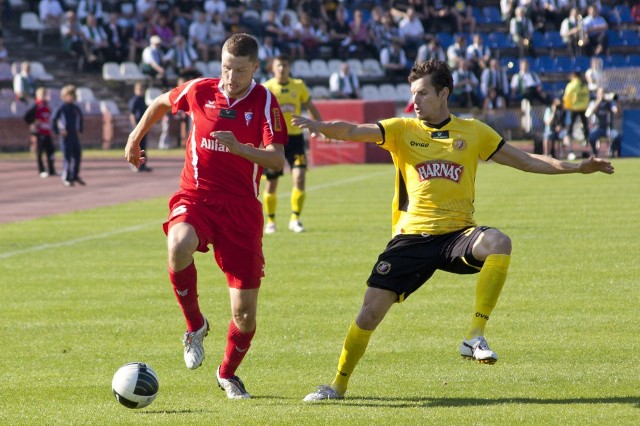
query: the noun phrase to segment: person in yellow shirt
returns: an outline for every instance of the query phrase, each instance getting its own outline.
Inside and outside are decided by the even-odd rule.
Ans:
[[[291,214],[289,224],[289,230],[298,233],[305,231],[300,219],[305,197],[305,182],[307,163],[304,135],[302,129],[291,124],[291,119],[294,114],[299,115],[305,107],[316,120],[323,120],[320,113],[312,101],[309,89],[301,79],[291,78],[291,59],[286,55],[280,55],[273,59],[272,68],[274,77],[264,83],[277,99],[283,113],[289,136],[288,143],[285,147],[285,156],[291,169],[293,184],[290,200],[291,204]],[[277,231],[275,219],[277,203],[276,191],[279,177],[284,173],[265,169],[264,174],[267,180],[263,196],[267,222],[264,230],[265,234],[273,234]]]
[[[579,163],[565,162],[541,155],[529,154],[510,145],[493,129],[476,119],[462,119],[450,114],[448,100],[453,88],[453,78],[445,61],[432,60],[415,64],[408,77],[416,118],[386,118],[376,123],[354,124],[343,121],[324,122],[294,115],[293,124],[333,139],[375,143],[391,153],[396,172],[394,197],[392,203],[392,238],[372,268],[361,309],[349,327],[338,363],[337,373],[331,385],[323,385],[303,399],[308,402],[343,398],[353,371],[366,350],[371,335],[394,304],[402,302],[425,283],[438,270],[459,274],[478,274],[475,293],[475,307],[469,327],[460,347],[460,355],[483,364],[494,364],[499,358],[489,346],[484,336],[485,327],[496,304],[506,279],[511,257],[511,239],[497,228],[477,225],[473,216],[474,210],[476,170],[479,160],[494,162],[532,173],[547,174],[614,172],[610,161],[590,157]]]
[[[587,122],[586,111],[589,105],[590,99],[590,94],[587,83],[582,74],[578,72],[572,72],[570,78],[565,88],[563,99],[563,103],[567,114],[569,145],[568,150],[570,159],[576,157],[573,155],[573,128],[576,120],[580,119],[582,125],[584,138],[586,140],[589,133],[588,120]]]

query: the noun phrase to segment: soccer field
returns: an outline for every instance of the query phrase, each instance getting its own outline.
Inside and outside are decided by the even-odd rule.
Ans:
[[[391,236],[390,217],[394,177],[392,165],[335,166],[311,169],[307,177],[308,194],[302,219],[308,231],[300,235],[284,231],[265,237],[266,274],[261,291],[257,333],[250,351],[238,371],[254,399],[230,402],[215,383],[215,370],[223,354],[229,311],[226,283],[209,253],[195,255],[199,276],[200,305],[213,328],[205,341],[207,356],[202,367],[194,372],[183,367],[181,339],[185,326],[167,277],[165,238],[160,225],[166,216],[167,197],[0,225],[0,425],[139,425],[317,425],[453,425],[464,424],[491,425],[627,425],[640,423],[640,338],[640,268],[638,260],[640,229],[640,159],[615,160],[616,174],[545,176],[528,174],[491,163],[478,167],[475,217],[480,224],[498,227],[513,239],[513,254],[507,283],[487,328],[487,339],[500,358],[496,366],[482,365],[462,360],[457,352],[472,312],[476,277],[437,273],[425,286],[391,311],[372,338],[368,350],[355,371],[345,401],[304,404],[301,399],[318,385],[332,381],[345,332],[359,309],[370,269]],[[142,360],[155,368],[160,380],[160,392],[152,406],[132,411],[117,404],[111,392],[111,377],[122,364]],[[288,222],[290,174],[280,182],[278,220],[281,230]]]

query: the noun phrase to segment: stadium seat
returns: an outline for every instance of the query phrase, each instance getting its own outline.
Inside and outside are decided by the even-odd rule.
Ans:
[[[37,14],[29,11],[30,12],[22,12],[20,20],[20,29],[24,31],[31,31],[36,33],[38,45],[42,45],[43,32],[47,28],[40,20]]]
[[[379,100],[380,98],[380,94],[377,86],[368,84],[362,86],[361,89],[362,98],[365,100]]]
[[[310,61],[310,65],[316,77],[325,78],[329,78],[331,74],[328,65],[326,61],[322,59],[314,59]]]
[[[294,77],[299,78],[309,78],[314,76],[314,73],[308,60],[302,59],[297,59],[293,61],[291,69],[291,73]]]
[[[339,59],[331,59],[326,62],[331,73],[339,71],[341,67],[343,61]]]
[[[329,89],[325,86],[321,86],[319,85],[317,86],[313,86],[311,90],[311,92],[313,99],[329,99],[330,97],[330,93]]]
[[[396,95],[398,102],[408,102],[412,95],[410,89],[410,85],[407,83],[400,83],[396,85]]]
[[[379,100],[395,101],[397,102],[402,101],[404,104],[406,101],[405,97],[399,100],[397,97],[397,91],[395,86],[391,84],[386,84],[382,84],[378,87],[379,95]]]
[[[568,73],[572,71],[573,69],[573,62],[571,57],[567,56],[558,56],[556,59],[556,71],[562,73]]]
[[[640,55],[636,54],[632,54],[628,56],[627,61],[627,65],[631,67],[640,67]]]
[[[208,62],[208,74],[206,74],[216,78],[220,76],[222,67],[221,65],[221,61],[215,60],[213,60]]]
[[[487,46],[492,49],[496,49],[500,50],[501,49],[514,48],[516,47],[510,37],[508,33],[497,31],[489,33],[487,40]]]
[[[82,86],[76,88],[76,97],[79,102],[91,102],[96,101],[96,98],[92,89],[88,87]]]
[[[44,66],[41,62],[37,61],[31,61],[30,64],[31,69],[31,73],[36,79],[42,81],[50,81],[54,80],[54,76],[47,72]]]
[[[584,73],[590,66],[590,58],[585,56],[578,56],[573,58],[573,69],[574,71]]]
[[[623,24],[633,24],[635,23],[628,5],[618,5],[614,8],[617,13],[620,19],[620,23]]]
[[[604,64],[605,68],[620,68],[628,66],[627,56],[619,54],[615,54],[609,56],[605,58]]]
[[[194,65],[197,70],[205,77],[209,77],[209,70],[207,64],[203,61],[196,61]]]
[[[146,89],[145,94],[145,104],[150,105],[156,98],[162,94],[162,90],[160,88],[156,87],[150,87]]]
[[[538,73],[547,73],[555,71],[555,62],[553,57],[547,56],[540,56],[536,58],[536,68]]]
[[[112,100],[104,100],[100,101],[100,109],[102,113],[107,113],[107,112],[114,116],[120,115],[120,111],[118,106],[116,102]]]
[[[378,60],[373,58],[367,58],[362,61],[363,76],[374,77],[380,77],[384,76],[384,72]]]
[[[621,37],[621,33],[620,32],[616,30],[611,29],[607,31],[609,44],[609,47],[612,48],[625,46],[625,40]]]
[[[453,44],[454,40],[452,35],[450,33],[444,32],[440,32],[435,34],[440,44],[445,51],[446,51],[449,46]]]
[[[482,10],[486,24],[498,25],[503,23],[502,16],[499,7],[493,6],[485,6]]]
[[[623,41],[623,45],[626,46],[635,47],[640,46],[640,37],[636,30],[620,30],[620,36]]]
[[[89,101],[79,102],[80,105],[84,114],[89,115],[98,115],[102,114],[101,108],[100,106],[100,102],[96,100],[92,100],[94,101]]]
[[[121,79],[127,81],[142,81],[148,79],[148,76],[142,73],[139,68],[137,64],[133,62],[124,62],[120,64],[120,71]]]
[[[563,40],[559,32],[560,31],[547,31],[544,35],[544,42],[547,48],[554,50],[562,49],[566,49],[566,45]]]
[[[361,60],[356,58],[351,58],[347,60],[351,72],[357,75],[362,75],[363,71],[363,65]]]
[[[0,62],[0,81],[12,81],[13,77],[10,64],[6,62]]]
[[[121,81],[120,67],[118,63],[114,62],[105,62],[102,67],[102,78],[106,81]]]

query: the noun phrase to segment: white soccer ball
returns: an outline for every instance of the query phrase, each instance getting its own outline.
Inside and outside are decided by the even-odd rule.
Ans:
[[[119,403],[128,408],[136,409],[145,407],[151,404],[155,399],[159,389],[159,381],[156,372],[147,364],[140,362],[133,362],[124,365],[118,369],[113,378],[112,383],[112,389],[116,399]]]

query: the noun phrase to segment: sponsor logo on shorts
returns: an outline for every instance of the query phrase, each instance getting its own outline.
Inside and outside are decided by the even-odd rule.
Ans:
[[[381,261],[377,264],[375,269],[377,273],[381,275],[385,275],[389,273],[391,269],[391,265],[389,262],[385,261]]]
[[[183,214],[187,212],[187,207],[183,205],[180,205],[172,210],[171,215],[171,217],[175,217]]]

